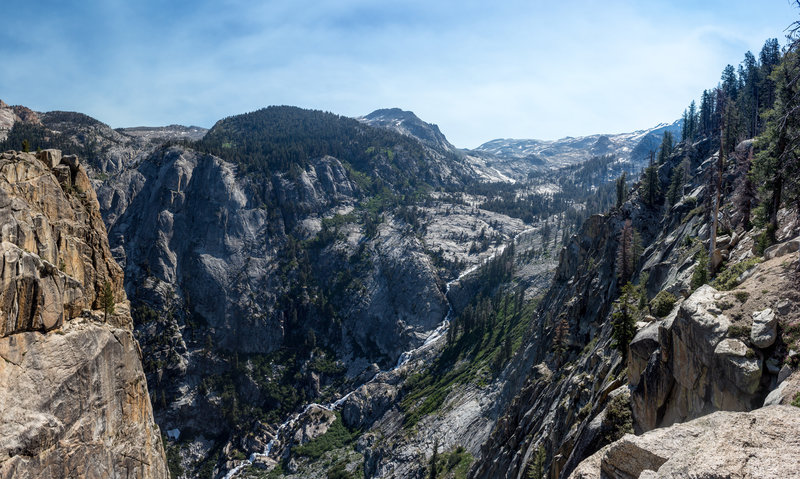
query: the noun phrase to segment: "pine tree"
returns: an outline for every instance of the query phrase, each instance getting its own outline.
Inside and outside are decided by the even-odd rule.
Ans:
[[[616,180],[616,190],[617,208],[620,208],[624,203],[627,197],[626,172],[623,171],[622,175]]]
[[[746,230],[751,229],[751,214],[752,206],[756,198],[756,189],[748,173],[751,167],[753,155],[753,147],[752,145],[746,155],[741,155],[737,158],[736,173],[736,180],[734,185],[733,198],[736,214],[733,221],[735,226],[741,226]]]
[[[635,298],[634,287],[628,282],[622,289],[622,294],[616,304],[616,311],[612,315],[612,335],[613,339],[612,346],[620,352],[624,362],[627,358],[629,345],[636,332],[635,318],[631,310],[631,303]]]
[[[651,151],[650,164],[645,170],[641,184],[642,200],[649,206],[653,207],[660,203],[661,197],[660,181],[658,175],[658,169],[654,162],[654,155]]]
[[[720,124],[720,148],[715,172],[712,175],[712,182],[714,194],[711,213],[711,227],[709,245],[709,257],[714,259],[716,250],[716,242],[719,223],[719,217],[720,205],[722,198],[722,179],[725,168],[725,158],[728,141],[728,129],[727,116],[723,115],[723,118]],[[717,89],[717,102],[723,112],[731,109],[730,98],[726,92],[722,89]],[[716,272],[716,268],[719,266],[716,261],[712,261],[711,266],[712,273]]]
[[[709,257],[705,249],[701,248],[697,255],[697,261],[691,279],[691,288],[694,290],[707,283],[709,271],[708,270]]]
[[[781,59],[780,46],[777,38],[773,38],[766,41],[759,55],[760,67],[759,65],[761,81],[759,87],[759,115],[762,115],[773,107],[775,96],[775,84],[771,76],[774,69],[779,64]],[[759,133],[763,132],[765,120],[762,118]]]
[[[737,103],[737,109],[741,111],[741,115],[744,121],[744,129],[745,135],[749,138],[753,138],[758,134],[759,122],[758,110],[759,96],[759,87],[761,82],[759,66],[755,57],[749,50],[745,55],[745,58],[739,68],[739,72],[740,82],[742,86]]]
[[[556,354],[560,356],[563,352],[567,350],[567,344],[570,330],[568,321],[564,315],[558,322],[554,331],[553,346]]]
[[[721,78],[721,88],[728,98],[734,100],[738,97],[739,85],[735,70],[733,66],[729,64],[724,69]]]
[[[115,311],[115,304],[114,293],[110,283],[107,280],[104,284],[103,289],[101,295],[101,307],[104,312],[104,321],[108,321],[107,320],[109,314],[113,315]]]
[[[682,139],[692,141],[696,138],[698,131],[698,122],[699,118],[695,101],[693,100],[690,104],[688,109],[684,115],[684,126],[683,126],[685,134]]]
[[[714,123],[715,117],[715,108],[714,95],[707,90],[704,90],[701,99],[701,103],[699,117],[699,132],[703,135],[708,135],[717,128]]]
[[[529,479],[545,479],[546,475],[545,467],[547,458],[546,449],[545,451],[544,445],[540,445],[531,462],[528,468],[527,477]]]
[[[670,206],[675,206],[682,196],[685,179],[685,170],[682,164],[674,167],[671,173],[671,178],[667,193],[667,201]]]
[[[663,135],[662,142],[659,148],[658,159],[658,163],[662,164],[668,160],[673,151],[674,147],[674,142],[672,133],[669,131],[665,131]]]
[[[800,199],[798,155],[800,156],[800,94],[800,63],[798,59],[797,42],[793,42],[794,47],[788,51],[779,65],[775,68],[770,77],[775,84],[775,101],[772,108],[765,113],[766,128],[763,134],[758,137],[757,145],[761,151],[757,154],[753,166],[754,182],[762,185],[761,194],[770,229],[777,230],[777,214],[784,196],[793,205]]]
[[[632,225],[630,220],[625,220],[620,233],[617,256],[617,273],[620,283],[624,284],[628,282],[632,276],[634,268],[634,252],[633,243],[634,237]]]
[[[439,440],[437,436],[434,440],[433,452],[429,464],[429,479],[436,479],[438,475],[437,465],[438,459]]]

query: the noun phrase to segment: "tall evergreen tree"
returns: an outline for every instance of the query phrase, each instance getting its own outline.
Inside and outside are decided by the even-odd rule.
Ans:
[[[684,111],[683,120],[682,140],[693,141],[696,137],[698,132],[697,130],[699,118],[695,101],[693,100],[690,104],[688,109]]]
[[[528,467],[527,478],[530,479],[545,479],[546,475],[545,467],[547,458],[546,451],[542,443],[535,454],[532,461]]]
[[[772,108],[775,98],[775,84],[771,77],[772,72],[776,66],[780,63],[781,58],[780,47],[777,39],[773,38],[766,41],[759,55],[760,65],[760,77],[761,81],[759,85],[759,115],[763,115],[764,113]],[[763,132],[764,126],[764,120],[762,119],[759,133]]]
[[[756,198],[756,189],[748,172],[750,171],[753,155],[753,147],[751,146],[746,154],[739,154],[737,158],[736,169],[736,180],[734,185],[733,198],[733,203],[735,207],[735,215],[733,219],[734,226],[741,226],[746,230],[751,229],[751,214],[752,206]]]
[[[734,67],[729,64],[724,69],[721,78],[721,88],[727,96],[729,98],[734,100],[737,98],[739,89],[739,84]]]
[[[634,272],[634,231],[630,220],[625,220],[622,226],[620,233],[617,256],[617,274],[621,284],[625,284],[629,282]]]
[[[775,84],[775,101],[772,108],[765,114],[766,128],[763,134],[759,136],[757,143],[761,151],[757,155],[753,165],[753,171],[756,183],[762,185],[762,195],[769,225],[773,230],[777,228],[777,212],[785,195],[788,202],[796,206],[800,193],[798,185],[800,145],[800,63],[798,56],[798,42],[794,41],[779,65],[775,68],[770,77]]]
[[[673,206],[678,203],[683,193],[683,186],[685,182],[685,176],[686,174],[684,164],[682,163],[674,167],[671,173],[670,185],[669,185],[667,193],[667,200],[669,205]]]
[[[660,203],[661,197],[660,181],[658,175],[658,169],[654,161],[654,155],[651,151],[650,163],[649,166],[645,169],[641,183],[641,197],[645,204],[651,207],[658,205]]]
[[[707,90],[704,90],[701,99],[701,103],[698,123],[699,133],[703,135],[708,135],[717,130],[714,122],[715,116],[715,101],[714,103],[715,95]]]
[[[662,138],[662,142],[659,148],[658,159],[658,163],[662,164],[667,161],[669,157],[672,153],[674,148],[674,141],[672,133],[669,131],[665,131]]]
[[[627,198],[626,172],[623,171],[622,175],[616,180],[616,190],[617,208],[621,207]]]
[[[115,302],[114,293],[111,285],[107,280],[104,284],[103,289],[101,293],[100,303],[104,313],[104,321],[107,321],[108,315],[111,314],[113,315],[115,311]]]
[[[759,120],[759,89],[761,82],[759,66],[755,57],[749,50],[745,55],[745,58],[739,67],[739,72],[740,82],[742,86],[737,103],[743,121],[744,133],[748,138],[753,138],[758,134]]]
[[[622,289],[622,294],[616,303],[616,311],[612,315],[612,335],[613,339],[612,346],[620,352],[624,362],[627,358],[629,345],[636,333],[636,329],[635,316],[631,313],[636,303],[630,304],[634,301],[635,295],[634,287],[631,283],[627,283]]]

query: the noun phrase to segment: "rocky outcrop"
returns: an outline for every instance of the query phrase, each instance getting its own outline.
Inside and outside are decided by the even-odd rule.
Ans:
[[[768,248],[764,251],[764,255],[765,259],[770,259],[787,255],[796,252],[800,250],[800,237],[789,240],[782,243],[774,245]]]
[[[569,477],[573,479],[608,479],[689,477],[703,479],[726,477],[748,478],[765,477],[798,477],[800,473],[800,440],[796,432],[800,429],[800,409],[789,406],[773,406],[748,412],[717,412],[689,422],[651,431],[641,436],[628,435],[601,450],[581,463]]]
[[[756,392],[759,388],[762,372],[761,358],[739,339],[726,337],[732,321],[716,306],[722,295],[706,284],[693,293],[680,307],[675,316],[656,323],[640,331],[631,343],[628,371],[630,383],[633,389],[633,412],[640,430],[646,431],[661,426],[692,419],[716,410],[749,410],[759,401]]]
[[[327,409],[317,405],[311,405],[301,416],[291,438],[291,445],[302,445],[326,433],[332,424],[337,418],[333,412]]]
[[[107,281],[110,285],[118,301],[124,299],[122,271],[112,258],[95,194],[83,169],[79,167],[77,157],[62,158],[59,150],[44,150],[38,154],[0,153],[0,249],[3,253],[0,299],[4,313],[0,336],[28,330],[49,330],[79,314],[83,308],[100,309],[99,295]]]
[[[350,395],[344,403],[342,409],[342,416],[346,425],[352,429],[365,429],[370,426],[380,418],[389,408],[393,406],[398,395],[398,388],[394,385],[383,382],[370,382],[360,387]]]
[[[168,474],[159,431],[155,426],[138,345],[132,334],[132,322],[122,284],[122,271],[112,259],[94,191],[76,157],[63,158],[59,150],[45,150],[36,155],[13,152],[0,155],[0,339],[0,478],[38,478],[61,477],[167,478]],[[100,299],[106,286],[111,294],[106,303]]]
[[[777,337],[777,329],[778,321],[776,316],[772,309],[768,308],[753,314],[753,323],[750,336],[751,341],[753,345],[759,348],[766,348],[774,344]]]

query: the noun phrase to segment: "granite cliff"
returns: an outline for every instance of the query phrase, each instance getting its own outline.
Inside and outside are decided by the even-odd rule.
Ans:
[[[28,478],[68,477],[169,478],[159,428],[155,425],[142,364],[142,354],[134,337],[121,269],[111,255],[96,196],[86,173],[76,156],[63,156],[59,150],[46,150],[36,153],[7,152],[0,154],[0,248],[2,255],[0,302],[0,397],[0,477]]]

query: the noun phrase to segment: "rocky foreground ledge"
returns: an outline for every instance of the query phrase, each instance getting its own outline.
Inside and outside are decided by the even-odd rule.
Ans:
[[[571,479],[682,478],[704,479],[719,478],[800,478],[800,408],[792,406],[770,406],[749,412],[717,412],[688,422],[650,431],[640,436],[628,435],[604,448],[582,462],[570,476]]]
[[[59,150],[45,150],[36,154],[19,152],[0,153],[0,478],[169,478],[159,430],[155,425],[138,346],[132,334],[132,322],[123,286],[122,271],[112,258],[94,190],[76,156],[62,156]],[[104,288],[109,287],[113,301],[102,301]],[[113,314],[106,314],[110,302],[115,303]]]

